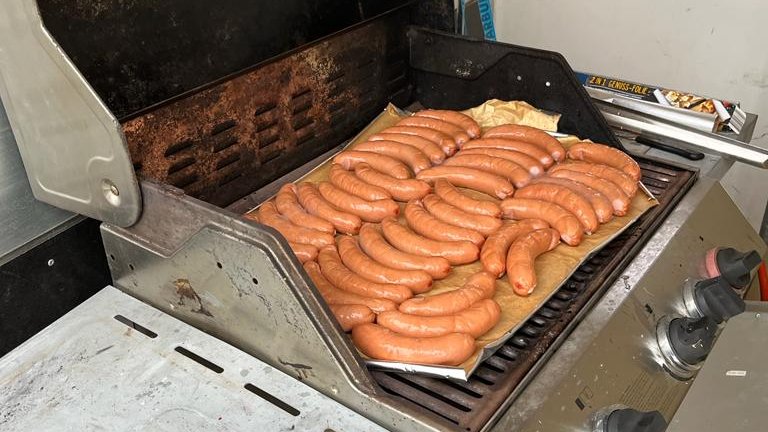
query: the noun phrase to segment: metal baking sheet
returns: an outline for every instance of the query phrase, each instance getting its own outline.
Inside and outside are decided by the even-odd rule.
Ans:
[[[497,281],[497,290],[494,298],[500,305],[502,310],[501,319],[495,327],[477,340],[478,348],[474,355],[462,364],[454,367],[450,366],[416,364],[377,360],[365,358],[366,363],[373,368],[421,374],[465,381],[479,365],[510,337],[542,306],[547,302],[550,298],[581,264],[620,234],[648,210],[659,203],[641,187],[646,194],[640,193],[636,195],[626,216],[614,218],[611,222],[601,225],[597,232],[585,237],[582,243],[576,247],[561,244],[554,250],[539,257],[536,262],[538,288],[529,297],[521,297],[513,293],[510,285],[504,276]],[[434,282],[433,289],[424,295],[433,295],[461,287],[469,276],[482,270],[482,264],[478,261],[467,265],[454,266],[450,275],[444,279]],[[368,137],[396,123],[408,113],[390,104],[379,116],[348,144],[347,149],[358,143],[366,141]],[[318,182],[327,180],[331,163],[330,158],[309,172],[298,181]],[[576,137],[559,138],[565,146],[579,141]],[[469,195],[479,193],[465,190]],[[401,222],[405,221],[401,214]],[[481,122],[482,127],[488,126]]]

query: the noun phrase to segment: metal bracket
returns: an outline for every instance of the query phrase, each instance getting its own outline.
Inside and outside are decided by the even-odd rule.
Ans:
[[[0,5],[0,94],[16,138],[33,193],[37,199],[59,207],[120,226],[130,226],[138,219],[141,211],[141,197],[121,126],[44,26],[35,0],[4,0]]]

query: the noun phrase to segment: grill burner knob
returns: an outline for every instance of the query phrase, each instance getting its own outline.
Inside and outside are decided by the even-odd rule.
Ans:
[[[718,323],[725,321],[734,316],[744,312],[745,308],[745,303],[740,296],[726,280],[722,277],[717,277],[705,280],[687,283],[683,290],[683,300],[690,315],[696,318],[706,316]]]
[[[751,271],[755,269],[761,262],[761,258],[757,251],[753,250],[745,253],[740,252],[732,248],[716,248],[707,252],[705,263],[706,271],[709,277],[714,277],[721,276],[733,287],[739,289],[743,289],[749,284],[751,277]]]
[[[599,432],[664,432],[667,427],[667,423],[659,411],[642,412],[629,408],[617,409],[610,413],[604,421],[602,430]]]
[[[706,358],[712,347],[718,326],[714,320],[706,316],[699,318],[677,317],[665,316],[659,323],[657,327],[657,341],[659,349],[665,361],[665,366],[672,375],[680,379],[690,379],[700,367],[700,363]]]

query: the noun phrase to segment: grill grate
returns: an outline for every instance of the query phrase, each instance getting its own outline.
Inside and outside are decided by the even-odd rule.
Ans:
[[[575,317],[582,311],[586,311],[592,300],[596,300],[603,291],[609,287],[664,218],[695,181],[695,173],[683,169],[638,157],[642,171],[642,180],[660,203],[576,270],[558,291],[492,356],[481,364],[467,382],[456,382],[444,379],[392,372],[372,371],[373,377],[386,392],[404,401],[418,406],[453,423],[459,430],[476,431],[482,429],[507,400],[514,398],[523,387],[523,381],[530,372],[535,372],[537,363],[554,351],[556,339],[576,325]]]

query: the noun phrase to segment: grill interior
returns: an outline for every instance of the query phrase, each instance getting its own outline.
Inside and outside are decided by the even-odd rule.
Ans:
[[[664,218],[695,181],[695,173],[669,165],[638,157],[643,174],[642,181],[661,203],[655,207],[581,266],[576,271],[545,305],[541,308],[493,355],[481,364],[467,382],[457,382],[449,380],[394,372],[373,371],[372,375],[382,388],[395,397],[418,406],[451,422],[460,430],[477,431],[483,428],[507,401],[511,401],[524,387],[525,382],[548,355],[555,351],[558,337],[566,334],[577,324],[580,313],[585,313],[602,292],[609,287]]]

